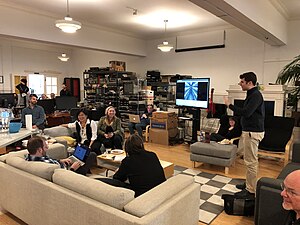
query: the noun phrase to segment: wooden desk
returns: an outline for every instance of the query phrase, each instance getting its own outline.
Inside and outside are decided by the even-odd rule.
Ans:
[[[18,133],[1,133],[0,136],[0,154],[4,154],[7,153],[6,150],[6,146],[7,146],[25,138],[29,136],[31,136],[32,132],[22,127]]]
[[[47,123],[47,127],[52,127],[67,123],[70,123],[71,121],[71,116],[69,112],[60,112],[58,113],[57,113],[46,115]]]

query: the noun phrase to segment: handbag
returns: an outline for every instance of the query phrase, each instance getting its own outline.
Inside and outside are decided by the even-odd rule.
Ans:
[[[222,197],[223,200],[224,198],[224,208],[225,212],[229,215],[248,216],[253,216],[254,214],[255,203],[255,199],[254,197],[250,198],[238,198],[233,195],[227,194],[223,194]]]

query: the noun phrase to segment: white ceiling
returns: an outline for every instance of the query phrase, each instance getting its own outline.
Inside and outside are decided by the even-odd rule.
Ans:
[[[217,26],[226,26],[229,24],[187,0],[153,0],[149,1],[145,0],[69,0],[70,16],[75,20],[80,21],[84,25],[95,25],[101,28],[107,29],[147,39],[161,37],[164,33],[164,20],[168,18],[167,33],[171,33],[178,34],[195,30],[202,30]],[[55,19],[62,19],[66,14],[66,0],[0,0],[0,4],[3,4],[28,11],[52,17],[53,19],[53,27]],[[272,2],[287,19],[300,19],[300,0],[268,0]],[[137,9],[137,15],[133,15],[133,9]]]

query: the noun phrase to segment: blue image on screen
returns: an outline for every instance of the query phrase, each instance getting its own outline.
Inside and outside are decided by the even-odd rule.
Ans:
[[[77,146],[75,150],[73,155],[77,158],[81,160],[83,160],[86,154],[86,152],[87,150],[79,146]]]
[[[185,83],[184,98],[186,100],[197,100],[198,92],[198,82],[187,82]]]

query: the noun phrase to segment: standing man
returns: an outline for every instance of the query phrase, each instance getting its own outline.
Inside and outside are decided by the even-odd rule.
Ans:
[[[32,116],[32,128],[34,129],[38,128],[43,130],[45,127],[45,122],[46,118],[44,108],[38,105],[37,104],[37,100],[38,98],[36,94],[30,94],[29,99],[29,106],[23,109],[22,112],[21,121],[24,127],[25,125],[26,127],[25,115],[27,115],[31,114]]]
[[[62,88],[60,92],[60,96],[71,96],[71,94],[67,88],[66,84],[64,82],[62,85]]]
[[[246,183],[236,185],[237,189],[242,189],[242,191],[236,193],[235,196],[241,198],[246,198],[255,196],[257,178],[258,162],[258,157],[257,155],[259,142],[263,139],[264,135],[264,123],[265,113],[264,100],[262,95],[256,86],[257,80],[256,74],[252,72],[247,72],[240,75],[240,80],[239,84],[243,91],[247,91],[246,98],[244,102],[243,108],[238,107],[234,105],[230,104],[228,98],[224,97],[224,102],[226,106],[230,109],[236,113],[234,114],[241,116],[242,133],[240,142],[241,142],[243,148],[244,160],[246,167]]]
[[[282,184],[282,189],[281,196],[283,197],[283,201],[282,205],[285,210],[291,210],[288,218],[285,224],[286,225],[300,225],[300,170],[296,170],[292,172],[287,176]]]
[[[19,84],[15,87],[19,90],[20,94],[20,100],[18,104],[21,105],[22,105],[26,106],[27,102],[26,98],[27,94],[29,91],[29,89],[27,85],[27,79],[24,78],[20,80],[20,84]],[[23,102],[21,102],[21,97],[23,100]]]

